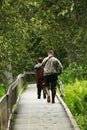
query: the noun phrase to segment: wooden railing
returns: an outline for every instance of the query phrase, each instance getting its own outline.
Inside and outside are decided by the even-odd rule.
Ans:
[[[23,89],[24,84],[27,80],[28,83],[34,82],[35,80],[34,72],[30,72],[23,74],[19,74],[16,79],[9,87],[7,92],[0,100],[0,130],[9,130],[10,128],[9,129],[10,125],[10,116],[11,116],[13,111],[13,107],[16,103],[18,99],[19,95],[19,90]]]

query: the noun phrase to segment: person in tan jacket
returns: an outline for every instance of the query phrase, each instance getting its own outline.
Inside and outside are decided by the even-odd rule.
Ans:
[[[51,89],[52,101],[52,103],[56,103],[55,102],[56,88],[58,76],[59,75],[62,73],[62,68],[63,68],[61,63],[55,56],[54,58],[54,54],[53,50],[51,50],[48,52],[48,56],[47,57],[43,59],[42,63],[44,71],[43,74],[43,78],[45,85],[48,97],[47,95],[47,101],[50,102],[50,98],[49,89]]]

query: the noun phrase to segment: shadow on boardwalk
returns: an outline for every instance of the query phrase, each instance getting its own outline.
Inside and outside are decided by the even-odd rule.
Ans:
[[[45,98],[44,100],[42,95],[41,99],[37,99],[37,97],[36,84],[31,84],[30,86],[29,84],[27,88],[20,97],[19,101],[18,101],[16,117],[13,123],[13,130],[74,130],[73,125],[72,127],[71,123],[63,107],[58,99],[56,99],[56,103],[55,104],[49,103],[48,104]],[[75,129],[75,130],[79,130],[80,129]]]

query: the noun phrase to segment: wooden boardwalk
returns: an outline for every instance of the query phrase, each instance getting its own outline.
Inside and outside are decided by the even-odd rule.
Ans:
[[[65,109],[63,106],[61,102],[62,100],[58,98],[58,100],[56,97],[56,101],[55,104],[49,103],[48,104],[45,98],[44,100],[42,95],[41,99],[37,99],[37,95],[36,84],[30,84],[25,91],[21,95],[17,105],[17,113],[15,113],[16,118],[15,119],[13,122],[13,130],[80,130],[76,124],[76,123],[72,117],[69,118],[69,114],[68,116],[66,112],[67,110],[65,105]],[[74,122],[74,128],[72,122]],[[71,121],[72,120],[74,121]]]

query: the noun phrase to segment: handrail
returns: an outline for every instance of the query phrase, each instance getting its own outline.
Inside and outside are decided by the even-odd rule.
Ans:
[[[4,130],[8,129],[9,130],[9,125],[10,127],[9,123],[10,125],[10,119],[9,121],[10,116],[12,113],[13,107],[16,103],[19,96],[18,91],[19,93],[19,90],[23,88],[23,85],[25,81],[29,82],[30,83],[35,81],[35,79],[34,72],[26,72],[28,73],[20,74],[18,75],[16,79],[8,88],[7,92],[0,100],[0,130]]]

